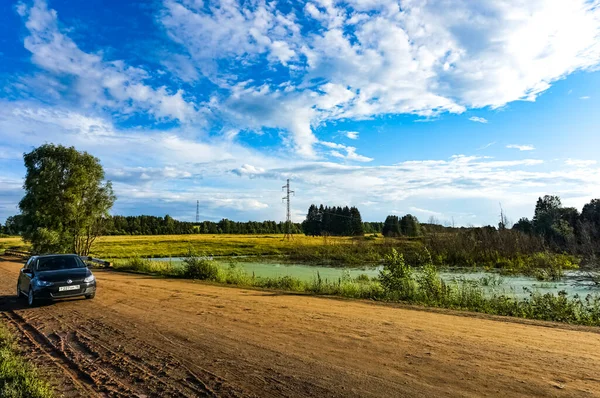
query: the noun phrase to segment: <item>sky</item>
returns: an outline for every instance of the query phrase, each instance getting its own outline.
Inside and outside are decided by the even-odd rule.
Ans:
[[[547,194],[559,195],[565,205],[579,207],[600,195],[600,0],[451,0],[347,0],[271,1],[199,0],[38,0],[0,3],[0,222],[17,213],[25,172],[21,155],[46,142],[73,146],[99,158],[117,196],[112,214],[169,216],[193,222],[198,200],[201,220],[285,220],[282,186],[289,177],[295,194],[291,204],[294,221],[302,221],[310,203],[358,207],[365,221],[383,221],[388,214],[413,214],[423,221],[433,218],[458,225],[497,225],[501,206],[512,221],[532,216],[537,197]]]

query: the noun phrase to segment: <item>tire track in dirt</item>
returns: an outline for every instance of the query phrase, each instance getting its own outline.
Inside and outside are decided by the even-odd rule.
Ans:
[[[130,355],[124,346],[118,345],[115,350],[100,342],[102,335],[97,332],[102,329],[112,336],[119,334],[115,329],[100,322],[96,322],[92,331],[86,324],[72,325],[64,322],[44,308],[37,308],[44,311],[43,315],[39,314],[28,319],[25,315],[21,315],[11,311],[6,314],[20,330],[27,332],[37,343],[42,342],[46,348],[69,365],[69,369],[75,372],[74,377],[88,381],[87,387],[111,397],[140,396],[148,396],[215,397],[215,393],[195,375],[188,371],[183,376],[175,377],[174,373],[182,373],[183,366],[172,357],[165,360],[158,351],[147,346],[145,350],[140,350],[140,344],[136,345],[137,353],[142,352],[151,357],[147,360],[135,354]],[[60,330],[55,329],[47,335],[31,324],[42,320],[52,319],[61,325]],[[86,319],[74,310],[75,319]],[[160,368],[151,363],[165,363]],[[94,336],[85,332],[96,334]]]
[[[12,311],[8,311],[3,313],[4,318],[12,325],[38,350],[43,353],[57,366],[63,371],[64,375],[70,378],[80,391],[90,391],[95,384],[94,379],[88,374],[80,369],[61,349],[57,347],[42,333],[33,326],[23,320],[19,315]]]

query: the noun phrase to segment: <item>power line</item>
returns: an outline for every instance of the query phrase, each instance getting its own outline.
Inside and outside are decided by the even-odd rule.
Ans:
[[[286,239],[288,240],[293,239],[291,227],[292,227],[291,219],[290,200],[290,194],[291,194],[295,196],[295,191],[291,191],[290,188],[290,181],[291,180],[287,179],[287,183],[281,188],[286,190],[287,194],[281,199],[287,201],[286,225],[286,229],[284,237],[284,241]]]

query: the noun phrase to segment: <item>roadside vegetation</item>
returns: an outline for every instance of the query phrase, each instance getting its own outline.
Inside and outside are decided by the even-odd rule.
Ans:
[[[289,276],[277,277],[258,277],[247,273],[233,262],[227,267],[221,267],[217,262],[189,253],[181,266],[174,266],[168,262],[159,262],[136,258],[115,262],[115,269],[153,274],[161,276],[185,278],[238,286],[271,289],[320,295],[330,295],[350,298],[394,302],[399,302],[531,319],[561,322],[584,325],[600,326],[600,295],[575,296],[569,297],[565,292],[541,294],[535,291],[529,292],[529,297],[521,298],[493,289],[503,283],[499,275],[490,275],[477,280],[458,279],[451,282],[446,282],[440,278],[437,266],[430,260],[420,267],[416,268],[410,265],[401,253],[393,249],[385,256],[383,269],[378,277],[373,278],[363,275],[353,278],[347,272],[335,280],[322,279],[318,272],[310,282]]]
[[[4,326],[0,324],[0,397],[7,398],[47,398],[54,397],[50,385],[41,379],[36,369],[29,363],[24,360],[18,353],[12,338],[8,331]]]
[[[434,234],[418,238],[385,238],[380,235],[359,237],[315,237],[298,235],[291,241],[283,241],[283,235],[176,235],[154,236],[106,236],[97,238],[92,255],[106,260],[125,259],[135,257],[154,258],[185,257],[190,250],[212,256],[229,257],[242,261],[246,259],[274,258],[283,262],[339,266],[381,265],[385,255],[393,249],[402,254],[409,263],[417,267],[423,266],[430,259],[437,267],[468,267],[474,269],[489,270],[494,269],[506,274],[522,274],[537,277],[542,280],[556,280],[562,276],[563,271],[578,268],[579,257],[549,251],[534,237],[524,237],[519,233],[508,230],[499,232],[480,230],[448,234]],[[0,238],[0,250],[11,248],[28,251],[29,247],[20,238]]]

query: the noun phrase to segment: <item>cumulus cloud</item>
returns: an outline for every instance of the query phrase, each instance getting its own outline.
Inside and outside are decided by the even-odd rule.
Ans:
[[[45,79],[54,79],[58,91],[69,89],[71,93],[76,93],[79,101],[83,104],[103,108],[110,108],[120,114],[129,114],[139,111],[145,111],[159,119],[175,119],[181,121],[186,121],[192,118],[196,112],[194,105],[183,98],[184,92],[180,89],[172,91],[163,86],[155,88],[144,82],[152,77],[146,70],[130,66],[121,60],[104,60],[102,54],[95,54],[84,52],[59,28],[57,12],[48,8],[45,0],[35,0],[31,7],[20,4],[16,10],[25,21],[25,25],[29,33],[24,42],[24,46],[32,55],[32,61],[40,68],[49,74]],[[66,77],[69,82],[65,84]]]
[[[600,62],[600,5],[597,0],[546,0],[490,2],[457,1],[447,2],[349,0],[345,2],[307,0],[303,3],[221,0],[163,0],[155,17],[168,43],[169,59],[153,60],[162,70],[113,57],[113,51],[98,51],[68,26],[41,0],[15,7],[25,23],[24,42],[35,68],[15,78],[16,102],[0,102],[0,165],[4,173],[0,182],[0,208],[14,207],[22,170],[14,167],[22,153],[46,141],[71,145],[100,157],[116,188],[120,206],[138,214],[140,203],[167,209],[170,214],[193,218],[196,199],[206,203],[207,217],[220,218],[226,210],[242,219],[281,218],[281,181],[289,177],[300,194],[294,203],[294,214],[302,214],[310,202],[367,204],[369,219],[378,220],[392,209],[439,209],[436,200],[496,204],[499,196],[511,203],[533,203],[536,197],[550,192],[565,196],[565,201],[599,196],[600,174],[595,162],[569,159],[558,170],[538,159],[506,160],[460,154],[447,159],[407,160],[391,165],[375,165],[355,147],[322,140],[319,129],[389,115],[408,114],[431,120],[444,113],[459,114],[471,109],[498,108],[517,100],[533,101],[558,80],[574,72],[596,70]],[[287,150],[275,147],[264,153],[239,144],[238,131],[269,131],[281,137]],[[359,139],[357,131],[339,131],[348,139]],[[532,151],[534,146],[512,144],[507,147]],[[471,117],[475,123],[486,119]]]
[[[474,117],[470,117],[469,120],[474,122],[486,124],[488,123],[488,120],[482,117],[472,116]]]
[[[506,146],[506,148],[513,149],[517,149],[520,151],[531,151],[535,150],[535,147],[531,145],[524,145],[510,144]]]
[[[303,8],[279,7],[275,2],[261,3],[215,0],[200,3],[183,0],[165,0],[160,20],[171,38],[182,45],[204,75],[226,90],[247,81],[244,92],[234,91],[237,101],[231,101],[227,93],[213,103],[227,108],[263,97],[261,106],[234,108],[239,120],[254,119],[265,113],[283,116],[269,119],[270,124],[289,131],[299,153],[314,157],[314,129],[325,121],[350,118],[363,119],[386,114],[412,114],[429,117],[445,112],[460,113],[470,108],[501,107],[515,100],[533,101],[555,81],[575,71],[596,69],[600,61],[600,9],[596,1],[578,0],[569,1],[549,0],[490,2],[485,3],[468,1],[438,2],[404,1],[401,8],[397,2],[389,0],[378,2],[353,0],[346,2],[308,1]],[[262,67],[266,62],[273,71],[265,81],[249,82],[253,68]],[[474,122],[485,122],[483,118],[472,117]]]
[[[362,204],[365,220],[382,220],[391,209],[435,209],[443,203],[447,207],[451,202],[496,205],[499,197],[503,197],[503,206],[514,215],[529,215],[512,209],[533,205],[538,196],[552,192],[564,197],[589,198],[599,196],[600,170],[595,163],[570,160],[564,161],[572,167],[540,168],[545,163],[539,159],[503,160],[480,156],[457,155],[448,159],[406,160],[393,165],[368,165],[361,162],[350,162],[356,153],[353,148],[334,142],[322,142],[320,147],[338,152],[346,163],[304,160],[262,154],[225,140],[197,140],[168,132],[118,128],[100,117],[78,114],[71,111],[51,110],[29,103],[8,104],[3,102],[0,107],[0,142],[6,142],[11,152],[22,153],[47,141],[75,146],[99,157],[114,185],[118,199],[115,212],[139,215],[140,207],[154,214],[168,214],[191,220],[195,217],[195,200],[200,200],[204,217],[217,220],[225,216],[238,219],[283,219],[286,211],[281,202],[281,184],[289,177],[297,193],[292,207],[299,220],[311,203]],[[0,176],[0,217],[14,214],[21,194],[22,174],[17,169],[14,174]],[[21,138],[17,143],[10,138],[16,135]],[[488,222],[496,222],[493,215]]]

